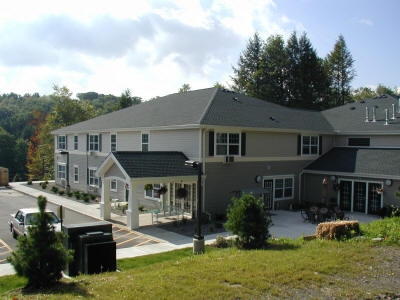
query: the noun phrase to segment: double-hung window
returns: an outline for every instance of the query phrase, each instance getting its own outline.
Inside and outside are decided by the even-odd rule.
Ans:
[[[116,134],[111,134],[110,137],[110,147],[111,152],[113,152],[117,150],[117,143]]]
[[[76,134],[74,137],[74,150],[78,150],[78,137]]]
[[[145,198],[158,199],[156,200],[160,199],[160,194],[159,190],[161,186],[160,184],[153,184],[153,189],[147,190],[145,190]]]
[[[278,200],[289,199],[293,198],[293,191],[294,187],[293,182],[294,184],[293,178],[289,177],[291,178],[279,178],[275,179],[275,185],[274,196],[275,200]]]
[[[147,133],[142,133],[141,138],[142,152],[146,152],[149,151],[149,134]]]
[[[75,165],[74,168],[74,174],[73,172],[74,179],[74,183],[79,183],[79,167]]]
[[[62,163],[58,163],[60,164],[57,164],[57,178],[62,179],[66,179],[66,164]]]
[[[110,190],[114,192],[117,192],[117,181],[118,180],[114,179],[110,181]]]
[[[317,136],[302,136],[302,154],[305,155],[317,155],[319,152],[319,137]]]
[[[240,155],[240,134],[238,133],[217,133],[216,136],[216,154],[219,155]]]
[[[99,151],[99,135],[89,135],[89,151]]]
[[[88,174],[89,172],[89,185],[92,186],[98,187],[99,185],[99,178],[95,176],[96,172],[96,169],[94,168],[90,168]]]
[[[66,150],[66,136],[64,135],[62,136],[57,136],[57,149],[62,150]]]

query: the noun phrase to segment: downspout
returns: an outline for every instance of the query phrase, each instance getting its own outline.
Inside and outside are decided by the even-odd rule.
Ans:
[[[202,164],[202,176],[201,180],[202,184],[202,197],[201,202],[202,200],[202,205],[203,211],[206,211],[205,202],[205,194],[206,190],[205,186],[206,168],[205,162],[206,164],[205,157],[205,129],[200,129],[200,137],[201,141],[200,148],[200,155]]]
[[[302,183],[301,185],[302,181],[303,180],[301,180],[304,173],[303,169],[299,174],[299,178],[298,182],[299,181],[298,185],[299,185],[298,203],[299,205],[301,202],[301,195],[302,187],[301,189]]]

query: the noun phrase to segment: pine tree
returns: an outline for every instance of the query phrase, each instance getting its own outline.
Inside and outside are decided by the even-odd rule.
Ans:
[[[37,288],[48,287],[58,282],[62,277],[62,272],[68,262],[72,261],[72,251],[65,249],[63,244],[64,234],[60,232],[55,232],[54,228],[50,225],[52,217],[46,211],[47,198],[39,196],[37,201],[39,209],[39,212],[36,219],[33,220],[33,226],[29,227],[28,232],[28,236],[21,236],[18,240],[17,249],[12,255],[9,260],[14,267],[18,275],[28,278],[28,287]]]
[[[233,86],[232,87],[234,91],[246,94],[250,96],[257,97],[262,96],[262,72],[261,68],[262,60],[262,53],[264,45],[258,34],[259,33],[255,33],[252,39],[251,37],[244,52],[240,56],[237,68],[233,67],[234,75],[232,78],[233,82]]]
[[[347,47],[343,36],[339,34],[339,37],[334,46],[334,48],[327,56],[325,60],[325,68],[326,68],[329,80],[330,92],[330,106],[335,106],[342,105],[350,101],[351,101],[351,89],[350,82],[354,79],[355,75],[355,71],[353,67],[354,61],[350,52]]]
[[[248,249],[263,248],[266,244],[267,239],[269,236],[269,228],[271,221],[268,217],[265,211],[262,199],[250,194],[245,194],[238,198],[232,198],[233,203],[227,208],[227,221],[225,224],[225,228],[234,234],[238,235],[238,246]]]
[[[265,45],[262,57],[262,82],[261,89],[262,93],[261,98],[266,100],[284,105],[287,104],[287,68],[288,62],[287,53],[285,50],[285,42],[281,36],[278,35],[269,37]]]

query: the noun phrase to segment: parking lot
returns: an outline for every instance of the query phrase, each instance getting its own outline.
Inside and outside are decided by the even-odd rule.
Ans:
[[[3,208],[0,212],[0,264],[7,263],[7,259],[11,254],[13,250],[16,250],[17,242],[12,236],[7,223],[10,214],[15,212],[22,207],[35,207],[36,203],[36,198],[21,193],[11,189],[6,189],[2,188],[0,191],[0,204]],[[112,228],[113,237],[116,243],[117,249],[134,247],[159,243],[158,240],[147,235],[137,232],[113,223]],[[75,224],[93,222],[98,221],[98,220],[71,210],[66,209],[64,224]],[[54,211],[56,211],[57,207],[50,203],[48,203],[48,207]]]

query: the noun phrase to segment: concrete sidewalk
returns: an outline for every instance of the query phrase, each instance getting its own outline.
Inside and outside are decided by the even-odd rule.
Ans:
[[[139,222],[140,227],[137,231],[160,241],[159,243],[128,248],[117,249],[117,259],[133,257],[164,252],[193,246],[193,238],[162,229],[157,226],[145,226],[152,224],[151,214],[141,214]],[[271,217],[273,223],[269,230],[272,237],[281,238],[279,237],[296,238],[315,233],[316,224],[304,222],[299,212],[279,210],[274,212]],[[48,201],[58,205],[62,205],[67,208],[100,220],[100,207],[99,203],[91,204],[86,204],[50,193],[31,188],[24,183],[9,183],[13,190],[35,197],[42,195],[46,197]],[[359,213],[349,215],[350,219],[354,219],[364,223],[377,219],[378,217]],[[0,276],[15,274],[13,267],[9,264],[0,264]],[[206,245],[214,242],[217,236],[229,236],[228,232],[205,235],[205,239]],[[126,224],[126,217],[113,214],[111,216],[112,221],[121,224]]]

